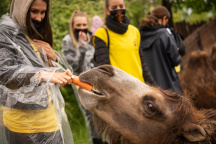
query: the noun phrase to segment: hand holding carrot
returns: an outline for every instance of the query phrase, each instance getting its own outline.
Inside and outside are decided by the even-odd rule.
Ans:
[[[65,72],[61,73],[54,72],[50,72],[46,71],[42,72],[39,73],[39,77],[40,77],[42,81],[48,81],[52,83],[56,83],[62,85],[60,86],[65,86],[67,84],[71,84],[72,82],[72,78],[71,80],[72,74],[70,71],[71,70],[66,70]]]

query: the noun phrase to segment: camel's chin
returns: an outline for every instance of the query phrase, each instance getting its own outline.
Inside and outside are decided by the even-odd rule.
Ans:
[[[88,110],[93,110],[97,105],[98,101],[100,101],[102,99],[106,99],[106,96],[98,92],[94,92],[85,90],[86,89],[79,88],[79,97],[80,101],[84,107]]]

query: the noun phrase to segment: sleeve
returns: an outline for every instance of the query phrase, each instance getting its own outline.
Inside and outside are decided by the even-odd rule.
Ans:
[[[143,74],[144,81],[149,84],[155,86],[157,85],[156,82],[155,82],[153,77],[148,68],[146,63],[145,62],[144,58],[141,47],[139,50],[141,62],[142,66]]]
[[[84,55],[83,64],[81,64],[82,66],[81,70],[83,71],[81,72],[89,70],[94,67],[94,63],[93,59],[94,57],[95,49],[92,45],[92,43],[88,43],[82,40],[81,39],[79,43],[83,46],[81,46],[79,47],[80,51],[84,52],[83,53],[83,54],[81,53],[81,55]]]
[[[94,57],[96,65],[97,66],[105,64],[110,64],[109,54],[109,50],[104,41],[97,37],[96,36],[94,41],[95,45],[95,53]]]
[[[85,52],[86,51],[84,47],[78,48],[80,49],[76,48],[75,47],[72,41],[71,37],[66,37],[63,39],[62,52],[62,53],[69,64],[72,68],[74,72],[78,74],[82,72],[83,60],[84,60]]]
[[[174,38],[172,34],[166,33],[166,36],[163,36],[161,37],[163,45],[164,45],[166,52],[167,55],[169,59],[171,66],[174,67],[180,64],[181,62],[181,57],[178,51],[178,49]]]
[[[13,47],[9,44],[11,43],[2,43],[1,41],[0,47],[0,51],[1,55],[0,60],[0,83],[10,89],[17,89],[25,85],[29,85],[32,77],[38,72],[40,71],[40,69],[34,68],[26,64],[21,56],[17,53],[16,49],[10,48]]]
[[[181,56],[185,55],[186,51],[185,50],[185,45],[183,39],[183,37],[179,34],[181,33],[175,32],[172,28],[171,31],[173,35],[177,45],[178,49],[179,52]]]
[[[143,76],[145,82],[152,85],[156,85],[156,84],[153,77],[150,72],[148,68],[146,63],[145,62],[144,57],[142,51],[142,49],[140,47],[140,42],[141,38],[140,33],[137,29],[137,45],[139,49],[139,53],[141,61]]]
[[[28,107],[30,109],[35,109],[39,108],[41,109],[46,108],[48,103],[47,92],[47,84],[49,84],[49,82],[41,82],[41,79],[39,77],[39,72],[46,71],[54,72],[58,69],[53,67],[51,68],[47,68],[40,66],[36,67],[31,63],[34,63],[34,58],[30,57],[27,56],[25,50],[29,48],[25,47],[20,47],[16,45],[12,44],[12,39],[10,43],[7,39],[3,38],[0,42],[0,54],[1,52],[0,59],[0,90],[7,99],[4,104],[8,107],[15,107],[20,109],[24,109]],[[26,46],[28,45],[27,43]]]

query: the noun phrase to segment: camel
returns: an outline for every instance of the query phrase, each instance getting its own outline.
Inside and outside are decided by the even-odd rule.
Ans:
[[[195,51],[191,53],[191,54],[188,62],[180,76],[181,84],[183,90],[187,97],[192,99],[195,106],[199,109],[206,108],[204,109],[216,108],[216,73],[213,68],[212,63],[209,57],[205,51]]]
[[[216,71],[216,43],[215,43],[212,49],[212,52],[210,58],[213,65],[214,70]]]
[[[215,135],[216,123],[216,111],[211,109],[203,110],[197,110],[186,97],[168,90],[163,90],[159,88],[153,87],[141,82],[136,78],[113,66],[107,65],[103,65],[83,73],[79,76],[81,81],[86,82],[94,86],[97,91],[96,93],[79,88],[79,98],[83,106],[88,110],[92,111],[93,115],[93,122],[96,130],[103,134],[110,144],[211,144],[216,143]]]

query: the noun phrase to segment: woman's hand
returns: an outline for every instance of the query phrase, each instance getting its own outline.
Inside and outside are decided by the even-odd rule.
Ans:
[[[50,44],[40,40],[36,40],[36,38],[34,41],[39,47],[44,49],[48,58],[54,61],[58,60],[57,59],[57,57],[54,51],[50,45]]]
[[[79,40],[87,41],[87,34],[84,32],[80,31],[78,36],[79,38]]]
[[[52,83],[60,84],[61,86],[65,86],[67,84],[71,84],[72,82],[72,74],[70,70],[66,70],[66,71],[62,73],[52,72],[46,72],[48,71],[41,72],[39,73],[39,77],[40,77],[42,81],[48,81]]]

